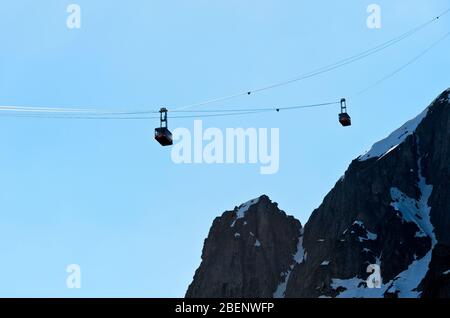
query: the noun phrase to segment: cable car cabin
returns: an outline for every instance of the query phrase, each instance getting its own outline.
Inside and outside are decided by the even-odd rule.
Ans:
[[[343,127],[351,126],[351,117],[346,113],[342,113],[340,114],[339,115],[339,121]]]
[[[168,146],[173,145],[172,133],[171,133],[167,127],[161,127],[155,129],[155,140],[156,140],[163,146]]]
[[[341,99],[341,112],[339,115],[339,121],[343,127],[351,126],[351,118],[347,112],[347,106],[345,98]]]
[[[167,114],[168,110],[165,108],[161,108],[160,111],[160,126],[159,128],[155,128],[155,140],[156,140],[163,146],[169,146],[173,144],[173,142],[172,133],[169,131],[167,123]]]

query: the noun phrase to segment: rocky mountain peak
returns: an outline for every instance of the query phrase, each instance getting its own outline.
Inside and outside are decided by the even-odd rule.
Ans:
[[[277,203],[271,201],[268,196],[264,195],[256,199],[251,200],[230,211],[224,212],[222,216],[215,219],[204,245],[202,256],[202,262],[195,274],[194,280],[188,289],[186,297],[272,297],[279,283],[281,275],[288,271],[296,253],[301,230],[300,222],[279,209]]]
[[[293,217],[289,217],[265,196],[248,202],[224,214],[215,220],[203,249],[202,262],[187,293],[191,297],[450,297],[450,166],[450,88],[441,94],[419,115],[373,146],[369,151],[352,162],[346,172],[313,213],[303,228]],[[375,267],[380,268],[380,288],[368,288],[367,279]]]

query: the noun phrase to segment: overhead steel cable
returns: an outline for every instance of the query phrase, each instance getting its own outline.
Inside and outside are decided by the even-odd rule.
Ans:
[[[169,112],[181,112],[187,109],[228,100],[247,95],[283,86],[299,81],[317,76],[345,66],[363,59],[386,49],[410,37],[450,12],[450,8],[430,20],[409,31],[404,33],[397,37],[362,52],[304,74],[289,79],[251,90],[247,90],[240,93],[212,99],[206,101],[177,108]],[[0,113],[5,112],[48,114],[72,114],[74,115],[96,117],[99,119],[115,116],[119,119],[125,116],[134,116],[156,114],[160,112],[156,110],[121,111],[113,110],[98,110],[74,108],[42,107],[20,106],[0,106]],[[392,76],[402,70],[400,69],[395,72]],[[244,112],[250,109],[240,110]]]
[[[12,106],[8,106],[2,105],[4,106],[0,106],[0,111],[21,112],[33,112],[54,113],[86,113],[90,112],[94,113],[95,111],[94,110],[75,108],[77,109],[71,108],[44,107]]]
[[[212,99],[197,103],[176,108],[176,110],[181,110],[229,100],[240,97],[286,85],[320,75],[353,63],[360,60],[377,53],[390,47],[415,34],[429,25],[446,15],[450,12],[450,7],[432,19],[413,29],[397,37],[357,54],[328,65],[290,79],[278,82],[251,90],[243,91],[239,93],[217,98]]]
[[[28,114],[0,114],[0,117],[30,118],[49,119],[66,119],[89,120],[140,120],[159,119],[159,117],[153,116],[155,117],[143,116],[138,117],[134,116],[124,117],[113,116],[109,117],[91,116],[66,116],[46,115],[42,115],[34,114],[36,115]],[[242,115],[255,114],[259,113],[268,112],[272,110],[265,110],[253,111],[249,110],[245,112],[232,112],[216,114],[196,115],[184,115],[171,117],[171,119],[182,118],[193,118],[214,117],[237,116]]]
[[[355,96],[359,96],[363,94],[373,88],[381,84],[391,78],[405,69],[409,66],[413,64],[445,40],[450,36],[450,31],[443,36],[441,37],[436,41],[434,42],[424,50],[410,60],[406,63],[402,65],[398,68],[394,70],[394,71],[383,77],[374,83],[356,93]]]
[[[224,112],[228,112],[232,111],[236,112],[257,111],[264,111],[268,110],[277,111],[293,109],[311,108],[324,106],[335,105],[340,103],[338,102],[326,102],[328,103],[313,104],[296,106],[284,107],[257,108],[237,109],[219,109],[211,110],[213,109],[207,110],[178,110],[170,111],[169,109],[169,112],[176,113],[204,113],[219,112],[217,113]]]
[[[127,115],[150,114],[156,114],[160,112],[156,111],[151,111],[147,110],[137,111],[120,111],[94,110],[86,108],[85,109],[77,108],[61,108],[53,107],[55,108],[47,107],[38,107],[16,106],[0,106],[0,112],[13,112],[36,113],[64,113],[73,114],[96,115]]]
[[[325,106],[337,105],[341,102],[330,102],[326,103],[304,105],[280,107],[276,107],[240,109],[216,110],[206,110],[204,114],[188,115],[179,115],[171,116],[171,119],[194,118],[219,117],[246,115],[270,112],[277,112],[310,108],[322,107]],[[76,116],[63,114],[58,115],[56,114],[51,115],[41,114],[24,114],[4,113],[0,113],[0,117],[36,118],[47,119],[67,119],[106,120],[137,120],[160,119],[156,116],[126,116],[122,117],[116,116],[84,116],[80,115]]]

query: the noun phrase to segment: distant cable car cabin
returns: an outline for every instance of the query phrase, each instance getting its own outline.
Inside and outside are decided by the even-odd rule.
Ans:
[[[160,126],[159,128],[155,128],[155,139],[163,146],[169,146],[173,144],[172,134],[169,130],[168,127],[167,118],[167,114],[168,110],[165,108],[161,108],[159,112],[160,112]]]
[[[343,98],[341,100],[341,112],[339,115],[339,121],[343,127],[351,126],[351,118],[347,112],[347,107],[346,100],[347,99]]]

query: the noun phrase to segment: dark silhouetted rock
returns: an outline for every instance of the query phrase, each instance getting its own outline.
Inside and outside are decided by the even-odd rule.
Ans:
[[[264,196],[256,203],[250,207],[244,218],[236,220],[238,208],[215,220],[209,236],[205,243],[201,264],[187,293],[189,297],[408,297],[450,297],[450,89],[440,95],[423,113],[394,132],[387,138],[375,144],[369,152],[353,161],[346,172],[324,199],[322,204],[314,211],[302,230],[299,222],[281,212]],[[378,265],[381,269],[381,288],[368,288],[366,281],[371,273],[368,269],[369,265]],[[255,247],[256,238],[261,242],[261,247]]]
[[[194,279],[187,292],[186,297],[271,297],[280,280],[280,275],[288,270],[292,263],[301,231],[301,225],[299,221],[287,215],[277,207],[277,203],[272,203],[267,196],[261,196],[260,198],[250,201],[231,211],[226,212],[220,217],[215,219],[203,249],[202,262],[195,275]]]

